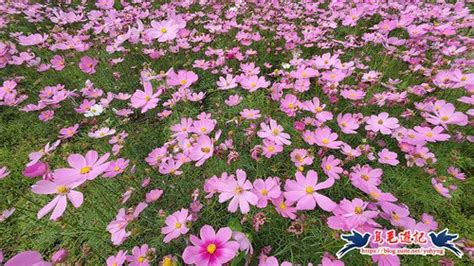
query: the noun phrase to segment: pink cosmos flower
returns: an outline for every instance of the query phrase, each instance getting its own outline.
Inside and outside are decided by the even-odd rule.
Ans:
[[[214,145],[210,137],[206,135],[201,135],[197,140],[196,144],[194,144],[190,150],[189,157],[194,161],[196,161],[196,166],[201,166],[208,159],[213,155],[214,149]]]
[[[301,167],[305,165],[311,165],[313,162],[313,156],[309,154],[308,150],[304,149],[294,149],[290,154],[291,161],[295,164],[296,167]]]
[[[52,263],[45,261],[40,253],[36,251],[30,250],[26,251],[24,251],[17,254],[8,260],[5,264],[5,266],[50,266],[53,264]]]
[[[20,45],[25,46],[35,46],[41,44],[47,40],[48,36],[47,34],[42,35],[38,33],[35,34],[32,34],[27,36],[23,35],[18,36],[18,40]]]
[[[226,105],[231,106],[235,106],[239,104],[242,100],[243,99],[240,95],[234,94],[236,95],[230,95],[228,99],[225,100]]]
[[[132,96],[130,100],[131,100],[131,106],[135,108],[141,108],[141,113],[145,113],[147,111],[156,107],[160,99],[159,98],[163,90],[159,89],[155,94],[153,91],[152,84],[149,82],[144,82],[143,86],[145,90],[137,90]]]
[[[70,138],[76,134],[77,134],[79,128],[79,124],[75,124],[75,125],[70,127],[64,128],[62,128],[59,132],[59,138],[63,139],[67,139]]]
[[[294,205],[294,202],[289,201],[284,199],[286,198],[284,197],[282,193],[280,197],[276,199],[272,199],[272,203],[275,207],[275,209],[282,217],[292,219],[292,220],[296,219],[296,215],[297,209]]]
[[[7,167],[0,167],[0,180],[6,177],[10,174],[10,172]]]
[[[145,194],[145,201],[146,203],[150,203],[156,201],[162,196],[163,192],[163,190],[158,189],[154,189]]]
[[[191,221],[191,216],[188,211],[189,210],[182,208],[184,209],[179,210],[168,216],[165,220],[166,226],[161,228],[161,233],[165,236],[163,240],[164,243],[168,243],[172,240],[177,238],[181,235],[186,234],[189,230],[187,223]]]
[[[167,84],[170,86],[180,86],[180,88],[187,88],[189,87],[198,80],[198,76],[193,72],[192,71],[180,70],[176,74],[173,70],[169,70],[167,74]]]
[[[55,55],[50,61],[51,65],[51,67],[57,71],[61,71],[65,66],[65,61],[63,57],[59,55]]]
[[[312,68],[302,67],[298,67],[296,71],[292,71],[289,75],[293,78],[300,79],[307,79],[315,77],[319,74],[318,71]]]
[[[352,168],[353,172],[349,173],[349,178],[354,186],[362,190],[363,190],[363,187],[377,187],[381,182],[381,177],[383,173],[382,169],[378,168],[374,169],[369,166],[370,165],[365,165],[361,167],[362,166],[358,165]]]
[[[327,211],[331,211],[338,205],[332,201],[332,200],[325,196],[316,192],[316,191],[329,188],[334,184],[334,178],[329,178],[325,181],[321,183],[317,184],[318,180],[318,176],[316,172],[310,169],[305,177],[300,171],[296,172],[296,180],[287,179],[285,185],[285,190],[284,195],[286,199],[290,201],[297,202],[296,208],[300,210],[311,210],[315,209],[317,203],[323,210]]]
[[[239,243],[239,250],[245,252],[245,254],[253,254],[253,248],[249,239],[244,233],[236,231],[233,231],[232,235],[232,239],[233,239]]]
[[[333,117],[332,113],[328,111],[324,111],[324,110],[326,106],[325,104],[321,104],[319,98],[315,97],[310,101],[306,101],[302,103],[302,107],[303,109],[312,113],[315,114],[317,119],[322,123],[323,123],[329,120],[333,119]]]
[[[468,121],[468,116],[461,112],[456,112],[454,105],[450,103],[447,103],[438,108],[435,106],[434,114],[430,114],[426,117],[426,121],[434,125],[440,125],[445,127],[449,124],[460,125],[458,126],[463,126],[467,125]]]
[[[414,129],[420,137],[424,139],[425,141],[430,142],[445,141],[449,139],[451,135],[447,134],[443,134],[444,128],[440,126],[437,126],[433,128],[427,127],[416,126]]]
[[[423,213],[421,219],[424,225],[428,227],[429,230],[437,230],[438,226],[438,223],[434,220],[433,216],[430,215],[426,213]]]
[[[178,25],[175,24],[174,20],[169,20],[165,21],[160,21],[162,22],[152,21],[151,24],[152,28],[146,31],[146,35],[152,39],[158,39],[159,42],[166,42],[175,39],[177,36],[178,30]]]
[[[343,168],[338,166],[341,164],[341,161],[333,156],[334,155],[328,155],[330,156],[322,158],[321,166],[324,172],[329,178],[340,179],[339,173],[340,175],[343,171]]]
[[[40,219],[53,210],[50,220],[56,220],[61,217],[66,209],[68,198],[75,208],[77,208],[81,206],[83,202],[83,193],[73,190],[82,183],[80,180],[75,179],[70,176],[55,176],[54,181],[46,180],[39,180],[36,184],[32,186],[32,191],[37,194],[57,194],[57,196],[49,203],[40,210],[37,215],[37,218]]]
[[[140,247],[137,246],[132,249],[132,255],[126,255],[126,260],[130,263],[127,265],[132,266],[149,266],[150,264],[150,260],[149,262],[147,254],[149,250],[149,249],[147,244],[145,244]]]
[[[255,120],[261,117],[260,112],[260,110],[254,109],[248,109],[244,108],[242,112],[240,112],[241,117],[248,120]]]
[[[27,165],[23,171],[22,174],[27,177],[33,178],[35,177],[44,176],[48,173],[49,169],[48,164],[40,161],[39,161],[36,163],[31,165]]]
[[[228,208],[228,212],[236,212],[239,207],[241,213],[248,213],[250,209],[250,205],[256,205],[258,201],[258,197],[251,191],[253,188],[252,183],[246,179],[246,172],[240,169],[237,169],[236,174],[237,180],[233,177],[221,182],[221,185],[219,198],[219,202],[222,203],[231,199]]]
[[[318,146],[325,147],[332,149],[339,149],[340,147],[343,143],[342,141],[337,141],[338,136],[337,133],[333,133],[329,127],[325,127],[323,128],[317,128],[314,132],[314,143],[318,145]]]
[[[376,132],[380,132],[385,135],[388,135],[392,133],[392,131],[400,126],[398,123],[398,119],[389,117],[389,113],[383,112],[378,115],[371,115],[369,119],[367,120],[367,124],[365,128],[366,130],[370,130]]]
[[[267,206],[268,200],[271,200],[279,198],[281,194],[280,186],[280,182],[278,178],[276,177],[269,177],[265,180],[261,179],[256,179],[253,184],[253,188],[252,192],[256,195],[257,195],[258,199],[256,206],[259,208],[264,208]]]
[[[80,59],[79,66],[80,70],[85,73],[88,74],[93,74],[96,72],[95,68],[98,62],[98,61],[88,56],[84,56]]]
[[[252,75],[254,76],[245,77],[244,76],[240,82],[242,88],[243,88],[250,91],[248,92],[253,92],[261,88],[267,88],[270,84],[270,82],[265,80],[265,78],[263,77],[259,77],[256,75]]]
[[[88,135],[89,137],[98,139],[101,138],[112,135],[116,133],[116,131],[115,129],[111,129],[107,127],[105,127],[98,129],[99,130],[89,132]]]
[[[263,122],[260,124],[261,130],[257,132],[257,135],[262,138],[270,140],[280,145],[290,145],[291,143],[289,134],[283,132],[283,127],[277,124],[277,123],[274,119],[270,119],[269,124],[269,125]]]
[[[109,266],[120,266],[124,265],[126,259],[127,253],[127,251],[120,250],[116,255],[108,257],[108,258],[106,261],[106,265]]]
[[[73,154],[69,155],[68,159],[68,163],[71,168],[65,168],[57,169],[54,173],[55,177],[68,177],[66,178],[76,177],[82,180],[82,181],[94,179],[103,173],[109,166],[109,162],[106,162],[110,155],[109,153],[104,154],[100,159],[97,152],[93,150],[87,152],[85,157],[79,154]]]
[[[236,81],[236,78],[231,75],[232,74],[227,74],[225,78],[223,77],[219,77],[219,81],[217,81],[217,85],[219,90],[226,90],[234,88],[238,85]]]
[[[275,143],[273,141],[266,139],[263,140],[262,155],[263,155],[267,158],[270,158],[279,153],[283,151],[283,146]]]
[[[110,161],[109,167],[105,170],[105,172],[103,176],[106,177],[111,178],[116,176],[124,172],[127,167],[130,161],[122,158],[120,158],[114,161]]]
[[[54,118],[54,111],[52,110],[48,110],[41,112],[39,116],[38,117],[41,121],[45,122],[49,121]]]
[[[230,240],[232,236],[232,230],[227,227],[222,228],[216,233],[212,227],[208,225],[204,225],[200,231],[200,238],[199,238],[191,234],[190,240],[193,245],[186,247],[182,255],[183,259],[186,264],[194,264],[198,266],[217,265],[222,265],[232,260],[236,255],[239,248],[238,242]]]
[[[337,117],[337,121],[339,126],[344,133],[347,134],[357,134],[356,130],[359,128],[359,124],[357,119],[354,117],[357,116],[349,113],[344,114],[340,113]]]
[[[378,157],[379,156],[378,162],[384,164],[388,164],[394,166],[399,164],[399,160],[397,160],[397,153],[389,151],[388,149],[383,149],[382,151],[378,153]]]
[[[333,212],[336,216],[328,217],[328,223],[329,227],[336,230],[340,230],[349,231],[354,228],[357,228],[366,224],[370,226],[379,226],[374,220],[378,215],[378,211],[366,210],[368,203],[358,198],[351,200],[343,199]]]
[[[453,197],[449,194],[449,189],[445,188],[441,182],[438,182],[436,178],[432,178],[431,181],[431,182],[433,186],[436,191],[437,192],[442,196],[449,199],[449,198]]]

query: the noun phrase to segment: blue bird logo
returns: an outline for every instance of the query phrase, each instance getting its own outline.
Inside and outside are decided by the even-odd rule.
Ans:
[[[437,247],[446,249],[450,251],[456,255],[457,257],[462,258],[463,254],[463,252],[456,247],[454,243],[452,243],[452,241],[457,239],[458,238],[458,234],[449,234],[448,228],[443,230],[437,234],[435,232],[431,232],[428,234],[431,239],[431,242]]]
[[[370,233],[366,233],[363,235],[357,231],[355,230],[351,230],[351,234],[345,234],[341,235],[341,239],[345,240],[347,242],[336,254],[337,258],[339,259],[341,258],[347,253],[354,249],[358,249],[363,248],[368,244],[370,237]]]

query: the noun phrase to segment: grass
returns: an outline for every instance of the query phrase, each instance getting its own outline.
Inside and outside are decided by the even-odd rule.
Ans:
[[[239,168],[244,169],[250,179],[275,175],[285,179],[294,177],[295,168],[289,160],[289,149],[271,159],[256,161],[250,158],[250,149],[260,141],[256,138],[246,139],[242,132],[249,122],[238,125],[225,123],[239,114],[241,107],[225,107],[223,100],[237,91],[215,92],[217,76],[198,69],[199,81],[194,87],[210,94],[202,104],[189,102],[175,106],[170,117],[162,121],[157,120],[154,111],[142,115],[134,114],[129,121],[120,121],[109,111],[97,119],[97,125],[112,127],[129,133],[121,156],[130,159],[137,169],[135,174],[128,172],[111,180],[98,178],[81,189],[85,197],[85,203],[77,210],[69,206],[63,218],[57,222],[36,218],[37,211],[49,201],[50,197],[34,195],[29,189],[35,181],[22,176],[21,172],[27,162],[28,154],[55,140],[59,129],[81,121],[83,117],[73,111],[73,102],[65,102],[56,112],[55,118],[47,123],[40,123],[35,112],[24,113],[9,107],[0,107],[0,165],[8,167],[12,173],[0,183],[0,210],[15,206],[16,213],[0,225],[0,245],[7,257],[27,249],[39,250],[47,258],[59,247],[67,247],[70,253],[69,262],[83,262],[89,265],[97,265],[120,249],[128,249],[146,243],[155,248],[159,258],[170,253],[179,257],[186,244],[183,237],[165,246],[160,233],[164,218],[158,213],[161,208],[167,214],[188,206],[194,188],[201,188],[205,178],[225,172],[233,172]],[[2,80],[16,76],[25,76],[19,87],[31,97],[26,102],[34,102],[40,89],[48,85],[63,84],[69,89],[80,89],[87,78],[104,91],[133,93],[140,86],[139,73],[145,64],[157,72],[170,69],[190,69],[194,60],[205,57],[203,51],[196,53],[191,52],[168,55],[158,60],[152,60],[140,52],[141,47],[128,46],[131,50],[124,62],[112,68],[106,62],[113,57],[104,52],[104,46],[98,45],[84,53],[75,53],[67,59],[68,65],[63,71],[40,73],[23,66],[0,69]],[[419,220],[422,213],[427,212],[434,216],[442,228],[447,228],[469,239],[474,239],[474,188],[472,178],[459,185],[451,200],[440,197],[431,186],[431,177],[419,168],[407,168],[403,159],[401,165],[394,167],[372,163],[384,171],[381,190],[392,193],[411,209],[411,217]],[[194,117],[204,111],[212,113],[225,136],[233,135],[241,158],[227,166],[225,159],[214,156],[201,167],[185,166],[183,175],[175,177],[164,176],[148,166],[143,160],[153,148],[163,145],[170,137],[169,127],[184,117]],[[319,262],[324,251],[336,252],[343,244],[336,234],[326,226],[326,220],[329,214],[320,210],[305,212],[304,233],[298,236],[286,232],[291,221],[280,217],[271,209],[258,210],[254,208],[242,225],[243,231],[250,234],[255,252],[268,245],[272,246],[272,255],[297,263]],[[151,188],[159,187],[165,191],[164,196],[145,210],[140,219],[129,226],[133,235],[119,248],[112,246],[109,233],[104,229],[122,206],[118,204],[122,193],[129,187],[136,188],[127,206],[133,206],[144,198],[145,191],[140,189],[140,183],[147,176],[152,178]],[[406,63],[384,54],[382,46],[374,46],[350,51],[345,55],[351,58],[367,55],[371,57],[370,68],[383,73],[383,80],[390,78],[401,78],[405,87],[420,83],[421,75],[413,72],[407,76],[401,73],[408,69]],[[444,176],[449,165],[454,165],[472,176],[474,161],[474,146],[450,141],[428,145],[438,160],[434,166]],[[263,114],[273,117],[292,135],[292,148],[307,147],[292,128],[294,121],[281,112],[276,104],[268,99],[268,93],[262,90],[252,94],[237,92],[245,98],[240,106],[260,109]],[[94,149],[102,153],[110,151],[106,139],[89,139],[86,130],[60,147],[48,161],[53,168],[65,167],[67,155]],[[190,231],[195,234],[202,225],[209,224],[216,228],[240,221],[244,215],[227,213],[226,204],[219,204],[216,198],[205,200],[201,191],[201,197],[204,207],[197,222]],[[347,178],[343,178],[324,194],[336,201],[358,197],[367,199],[366,195],[352,187]],[[261,56],[254,58],[260,66],[264,61],[276,65],[291,58],[290,54],[275,56],[265,53],[266,41],[251,45]],[[76,65],[80,57],[87,54],[100,59],[96,74],[91,76],[83,74]],[[402,262],[411,265],[434,265],[440,257],[401,256]],[[328,108],[335,113],[343,110],[368,114],[378,113],[381,109],[371,106],[356,110],[347,104],[342,103]],[[370,265],[370,258],[353,252],[342,259],[349,265]],[[251,220],[257,211],[263,211],[269,219],[258,233],[252,229]],[[35,26],[22,20],[9,24],[8,31],[35,32]],[[233,47],[235,40],[220,35],[213,48]],[[319,96],[327,102],[319,87],[314,85],[303,97]],[[323,54],[326,50],[315,48],[302,49],[304,57]],[[343,140],[355,146],[362,141],[359,136],[340,135]],[[34,53],[48,60],[54,54],[33,47]],[[359,34],[376,21],[369,21],[367,25],[358,25],[355,34]],[[342,37],[351,32],[341,27],[333,35]],[[453,103],[459,95],[437,94]],[[349,163],[345,169],[353,165],[370,163],[362,158]],[[390,110],[391,114],[400,114],[406,107],[398,106]],[[385,137],[390,149],[397,150],[395,141]],[[469,264],[468,259],[459,260],[448,254],[458,264]],[[44,22],[41,27],[45,33],[51,26]],[[113,71],[120,73],[121,77],[118,81],[112,75]],[[320,161],[316,159],[312,167],[319,170]],[[401,121],[406,126],[415,121]],[[274,70],[262,68],[263,73]],[[381,91],[382,87],[375,87],[374,91]],[[336,129],[334,120],[329,125]],[[474,134],[471,127],[467,133]],[[5,31],[2,38],[8,38]],[[262,36],[270,40],[272,36]]]

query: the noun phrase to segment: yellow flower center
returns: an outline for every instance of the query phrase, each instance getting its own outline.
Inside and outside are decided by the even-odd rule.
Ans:
[[[398,214],[394,212],[393,211],[392,216],[393,220],[396,221],[400,220],[400,218]]]
[[[210,152],[210,148],[208,147],[202,147],[201,150],[202,152],[206,153]]]
[[[371,191],[370,194],[371,197],[375,199],[378,199],[380,196],[380,194],[375,191]]]
[[[268,146],[267,150],[271,152],[273,152],[275,150],[274,146]]]
[[[305,189],[306,193],[308,194],[312,194],[314,192],[314,188],[310,186],[307,186]]]
[[[167,33],[167,29],[164,27],[163,26],[160,30],[161,33]]]
[[[182,79],[180,82],[181,85],[185,85],[187,82],[187,80],[186,79]]]
[[[145,257],[141,256],[139,256],[137,260],[138,260],[139,263],[143,263],[145,261]]]
[[[448,116],[444,116],[440,118],[442,119],[441,120],[445,122],[449,120],[449,117]]]
[[[461,81],[466,81],[467,80],[467,76],[462,76],[461,79]]]
[[[303,78],[306,78],[307,76],[307,72],[305,71],[303,71],[301,75],[302,75]]]
[[[150,101],[151,99],[151,97],[147,95],[145,97],[145,101]]]
[[[175,228],[178,229],[180,229],[182,226],[182,224],[178,222],[175,224]]]
[[[357,214],[361,214],[363,211],[361,207],[360,206],[356,206],[354,212]]]
[[[347,123],[345,122],[343,122],[341,123],[342,127],[347,127]]]
[[[120,171],[121,168],[119,166],[115,166],[113,170],[116,172]]]
[[[432,136],[433,138],[433,133],[432,132],[428,132],[427,134],[426,132],[426,136],[431,138]]]
[[[86,166],[80,169],[80,174],[86,174],[90,172],[91,170],[92,169],[88,166]]]
[[[163,259],[162,266],[172,266],[173,264],[172,258],[171,260],[169,257],[167,257]]]
[[[242,188],[241,187],[237,187],[235,190],[236,195],[237,194],[241,194],[242,192]]]
[[[282,203],[280,203],[279,207],[281,208],[279,209],[285,210],[287,208],[285,203],[283,201]]]
[[[378,119],[378,124],[381,125],[385,122],[381,119],[379,121]]]
[[[209,254],[214,254],[214,252],[215,252],[217,248],[215,244],[213,243],[212,243],[208,245],[206,249]]]
[[[205,127],[201,127],[200,130],[202,132],[206,132],[207,130],[207,128]]]
[[[293,103],[289,103],[291,104],[288,104],[288,106],[291,110],[292,109],[295,107]]]
[[[256,82],[251,82],[250,86],[253,88],[255,88],[257,86]]]
[[[332,166],[329,164],[326,164],[325,168],[328,172],[329,171],[332,169]]]
[[[363,180],[368,181],[369,180],[369,176],[364,174],[364,175],[361,176],[361,177]]]
[[[261,190],[261,194],[264,196],[267,196],[268,194],[268,192],[265,188]]]
[[[61,186],[57,186],[56,189],[57,193],[63,194],[67,192],[67,188],[63,185],[59,185]]]
[[[318,107],[315,108],[315,111],[319,113],[320,112],[324,109],[323,108],[318,106]]]
[[[273,135],[277,136],[279,133],[279,129],[276,128],[272,130]]]
[[[326,138],[323,138],[322,141],[323,144],[328,144],[329,142],[330,141]]]

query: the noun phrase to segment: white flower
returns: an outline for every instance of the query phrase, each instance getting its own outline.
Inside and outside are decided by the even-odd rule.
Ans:
[[[112,135],[116,133],[116,130],[114,129],[109,129],[108,127],[104,127],[94,132],[89,132],[88,135],[89,137],[94,138],[102,138],[107,136]]]
[[[283,69],[288,69],[292,66],[288,63],[282,63],[282,65],[281,65]]]
[[[87,117],[99,116],[104,110],[104,109],[101,104],[96,104],[92,106],[91,106],[89,110],[84,113],[84,116]]]

